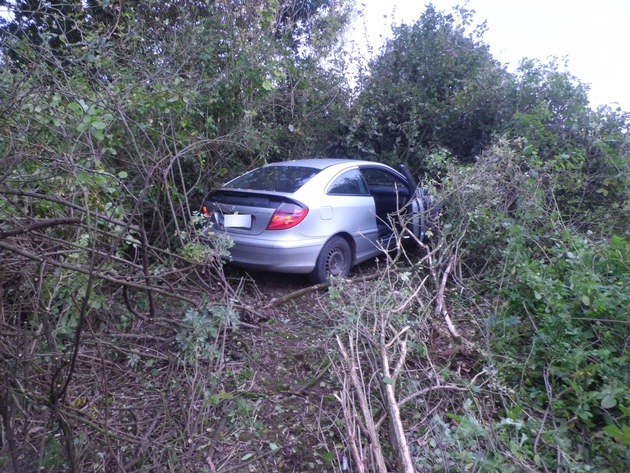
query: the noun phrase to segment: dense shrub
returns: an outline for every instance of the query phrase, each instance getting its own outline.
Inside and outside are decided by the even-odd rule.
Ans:
[[[465,277],[475,289],[477,298],[492,301],[493,309],[485,315],[489,348],[489,362],[497,372],[499,383],[512,394],[505,398],[505,409],[522,409],[521,420],[537,419],[538,441],[530,446],[529,456],[548,468],[578,471],[620,471],[627,467],[627,441],[619,433],[628,423],[627,408],[630,404],[629,352],[630,328],[630,244],[626,235],[615,235],[618,225],[598,226],[597,234],[584,228],[585,217],[568,219],[565,215],[575,215],[576,208],[557,197],[578,174],[568,173],[531,160],[520,143],[501,144],[484,153],[474,167],[452,171],[450,184],[452,193],[446,230],[454,235],[465,232],[462,256]],[[611,198],[610,223],[628,221],[625,210]],[[618,437],[602,435],[606,431],[616,432]]]

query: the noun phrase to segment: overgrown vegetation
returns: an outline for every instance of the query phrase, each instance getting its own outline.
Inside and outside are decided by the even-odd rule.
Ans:
[[[531,163],[531,156],[516,144],[503,142],[486,151],[471,169],[460,170],[450,173],[452,226],[446,230],[456,235],[467,234],[461,254],[462,276],[476,303],[483,303],[484,309],[476,315],[486,328],[487,362],[503,395],[502,410],[521,434],[519,456],[532,462],[531,469],[585,471],[624,471],[628,461],[628,449],[621,435],[605,435],[627,426],[628,384],[628,342],[630,334],[627,300],[630,273],[627,231],[628,215],[623,202],[604,210],[615,214],[607,219],[621,226],[591,224],[588,214],[579,216],[564,199],[566,170],[548,171],[548,163]],[[626,228],[626,233],[615,234],[619,228]],[[592,229],[584,230],[588,222]]]
[[[9,471],[509,471],[627,471],[630,467],[630,114],[617,108],[589,109],[587,87],[555,62],[524,61],[514,75],[492,58],[471,12],[460,7],[447,14],[430,6],[416,24],[400,26],[354,88],[346,82],[348,61],[339,40],[350,19],[352,2],[276,0],[1,2],[14,16],[0,22],[0,468]],[[429,241],[384,256],[367,277],[333,282],[325,294],[303,289],[287,296],[279,293],[301,282],[282,280],[274,285],[222,268],[230,241],[210,247],[197,241],[199,202],[206,189],[263,162],[330,154],[407,163],[430,187],[440,207]]]

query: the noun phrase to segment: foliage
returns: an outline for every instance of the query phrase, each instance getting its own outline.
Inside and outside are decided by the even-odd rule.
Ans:
[[[329,115],[346,107],[339,68],[319,69],[336,54],[336,42],[348,19],[345,2],[311,1],[280,2],[263,0],[80,2],[2,1],[14,15],[0,24],[0,287],[1,357],[12,361],[0,370],[0,413],[13,471],[36,470],[41,466],[77,471],[95,468],[99,455],[106,456],[117,421],[130,423],[126,415],[112,415],[108,408],[128,394],[107,392],[109,385],[87,388],[96,393],[87,412],[76,412],[89,403],[77,390],[88,385],[86,346],[99,348],[90,358],[121,370],[149,392],[179,393],[182,410],[209,412],[219,408],[220,401],[211,402],[224,359],[221,354],[227,328],[235,329],[236,313],[226,308],[233,295],[219,264],[230,242],[213,249],[199,239],[194,217],[206,189],[264,160],[285,159],[327,148],[327,133],[336,123]],[[161,470],[174,463],[188,471],[202,470],[183,461],[181,432],[208,445],[207,420],[168,415],[164,422],[177,439],[148,424],[143,442],[122,434],[121,456],[101,462],[101,471],[114,468],[140,471]],[[147,354],[142,345],[147,340],[135,330],[149,319],[157,328],[170,325],[169,336],[182,350],[174,360],[172,352]],[[103,327],[136,344],[98,338]],[[172,382],[162,377],[165,361],[183,376]],[[212,294],[218,303],[204,310],[198,294]],[[145,447],[151,434],[169,441]],[[190,376],[209,363],[214,374]],[[189,314],[186,320],[171,319],[170,312]],[[205,392],[193,381],[207,379]],[[92,373],[94,380],[102,381],[104,374]],[[165,412],[171,408],[171,400],[164,400]],[[172,325],[180,327],[175,341]],[[114,412],[127,410],[121,402]]]
[[[193,309],[188,309],[183,319],[185,325],[179,332],[176,338],[184,359],[192,365],[203,359],[215,363],[220,356],[222,343],[220,338],[224,337],[227,329],[238,327],[238,318],[234,310],[227,306],[214,306],[205,308],[201,311]]]
[[[558,209],[566,220],[573,225],[596,232],[600,230],[599,223],[605,221],[607,225],[615,225],[615,229],[601,228],[605,235],[616,232],[627,234],[628,197],[629,193],[627,167],[629,148],[628,131],[630,124],[630,114],[604,107],[594,111],[588,108],[587,88],[567,72],[562,72],[554,61],[548,64],[541,64],[534,61],[524,61],[519,70],[513,105],[515,112],[506,136],[518,140],[527,159],[523,164],[537,173],[539,178],[553,180],[547,184],[553,188]]]
[[[486,315],[491,364],[497,371],[497,380],[511,392],[507,409],[517,407],[539,423],[538,441],[528,453],[534,461],[547,467],[584,471],[622,468],[627,460],[623,444],[612,440],[624,425],[625,409],[630,402],[627,367],[630,360],[626,347],[630,334],[627,287],[630,282],[630,247],[627,237],[615,234],[617,228],[628,228],[626,223],[616,227],[615,222],[629,222],[623,207],[616,206],[613,197],[609,207],[611,226],[598,227],[598,234],[581,230],[589,216],[567,220],[564,215],[576,215],[565,201],[562,208],[557,195],[565,189],[569,179],[579,178],[583,174],[565,172],[562,168],[551,168],[548,163],[534,162],[520,143],[504,143],[486,152],[472,168],[451,173],[452,196],[447,231],[454,236],[466,232],[462,262],[479,298],[493,300],[494,310]],[[600,434],[606,429],[616,434],[607,439]],[[589,439],[590,448],[585,450],[582,445],[583,438]]]
[[[501,125],[504,113],[502,106],[508,93],[509,76],[502,66],[492,58],[487,46],[481,40],[484,30],[483,24],[469,34],[467,28],[472,20],[472,12],[461,8],[452,14],[446,14],[429,5],[418,21],[412,25],[402,25],[394,29],[394,38],[388,41],[382,52],[370,65],[370,75],[366,78],[357,101],[355,118],[349,125],[351,145],[362,154],[394,162],[403,160],[419,171],[424,171],[423,163],[424,155],[436,148],[445,148],[462,161],[470,161],[490,140],[493,134]]]
[[[3,424],[1,468],[58,471],[201,471],[218,469],[207,462],[230,441],[224,455],[242,460],[233,470],[249,467],[280,450],[279,432],[295,432],[279,422],[268,432],[258,418],[267,397],[276,420],[297,409],[314,419],[309,438],[323,436],[310,458],[342,470],[351,454],[358,464],[364,452],[400,465],[411,458],[417,468],[469,471],[526,470],[627,471],[630,401],[628,372],[630,241],[630,116],[621,110],[588,108],[587,87],[553,61],[547,64],[526,60],[513,76],[493,59],[483,41],[484,25],[472,29],[472,12],[460,8],[447,15],[430,6],[416,24],[398,27],[353,98],[339,41],[349,18],[352,1],[308,0],[58,1],[0,0],[14,15],[0,20],[0,325],[0,416]],[[295,342],[295,366],[272,372],[259,392],[262,369],[276,368],[277,357],[258,361],[242,339],[230,344],[248,324],[238,316],[286,321],[270,306],[239,305],[246,278],[229,279],[220,262],[228,257],[230,241],[201,242],[197,209],[204,190],[262,162],[344,152],[408,165],[440,182],[444,218],[418,256],[402,247],[372,281],[333,283],[329,303],[313,302],[321,318],[300,337],[311,338],[315,325],[336,328],[328,348],[337,378],[333,391],[319,372],[308,383],[284,383],[284,374],[304,369],[302,346]],[[313,387],[319,388],[330,412],[295,404]],[[261,453],[243,451],[264,434],[270,439]],[[290,336],[279,331],[275,337],[288,345]]]

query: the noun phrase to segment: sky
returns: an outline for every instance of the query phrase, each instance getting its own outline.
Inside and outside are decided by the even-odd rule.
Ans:
[[[593,108],[607,104],[630,112],[630,0],[469,0],[466,4],[467,9],[475,10],[474,25],[486,21],[487,30],[483,37],[495,59],[507,66],[508,70],[514,71],[523,58],[538,59],[545,62],[552,57],[568,60],[567,71],[590,86],[589,99]],[[430,0],[357,0],[357,5],[363,9],[363,16],[357,19],[356,34],[360,34],[363,42],[367,31],[367,40],[376,52],[391,32],[391,25],[403,23],[411,24],[419,18]],[[434,6],[439,10],[450,12],[455,4],[463,5],[466,0],[433,0]]]

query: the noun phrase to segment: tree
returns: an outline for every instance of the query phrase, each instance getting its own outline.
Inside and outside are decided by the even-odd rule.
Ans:
[[[579,226],[602,229],[607,233],[616,227],[623,234],[630,223],[630,209],[628,197],[630,193],[630,177],[628,173],[630,143],[628,132],[630,125],[630,114],[604,106],[594,111],[589,106],[588,87],[567,71],[562,71],[557,61],[553,60],[546,64],[532,60],[524,60],[517,71],[509,107],[512,111],[512,118],[506,125],[503,133],[516,142],[528,160],[528,166],[541,174],[541,179],[552,180],[558,209],[568,220]],[[601,228],[598,222],[602,222],[608,229]]]
[[[434,148],[446,148],[460,161],[469,161],[488,143],[504,117],[504,105],[510,77],[501,65],[492,58],[487,46],[481,40],[484,30],[483,24],[468,35],[467,29],[472,19],[472,12],[459,8],[453,15],[437,11],[433,5],[429,5],[418,21],[410,26],[402,25],[394,29],[394,38],[388,41],[383,51],[371,64],[371,73],[366,79],[356,105],[356,119],[349,125],[353,144],[363,155],[376,155],[385,160],[402,160],[422,169],[422,156]]]

